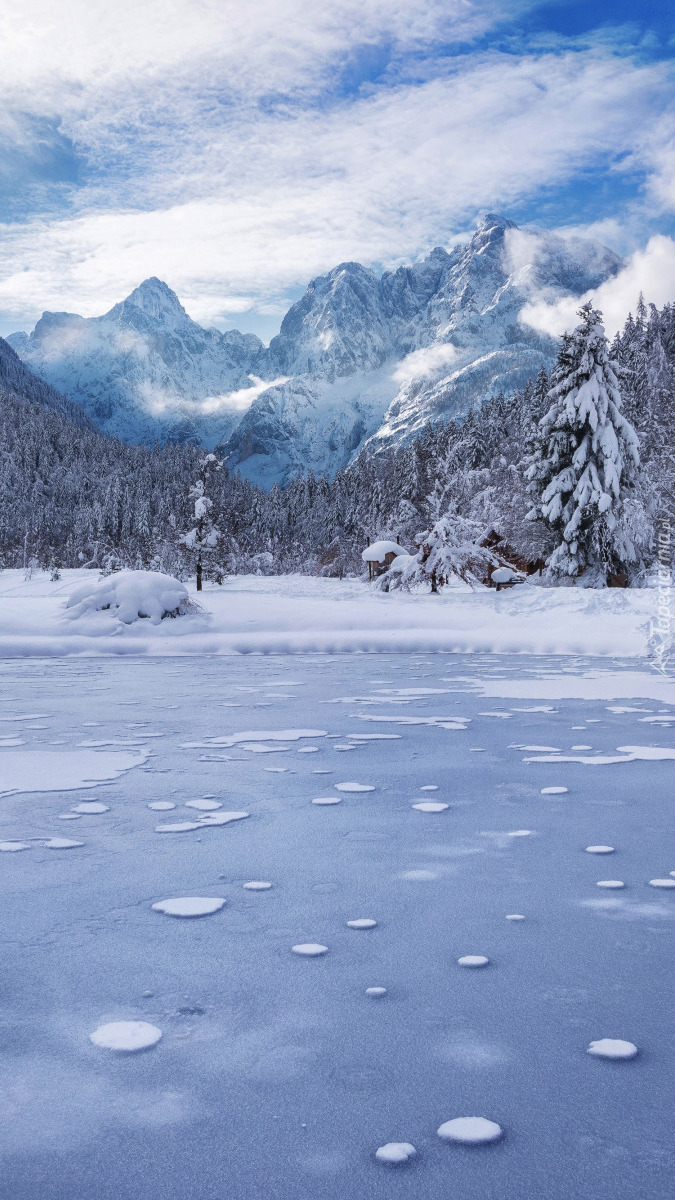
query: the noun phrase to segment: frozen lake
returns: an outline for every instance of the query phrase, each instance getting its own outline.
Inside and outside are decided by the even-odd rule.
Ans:
[[[0,1194],[4,1200],[473,1200],[651,1200],[669,1194],[673,1175],[673,944],[675,889],[648,882],[674,880],[675,710],[673,685],[630,661],[433,654],[4,660],[0,664],[0,878],[2,890],[2,995],[0,1015]],[[144,1051],[126,1054],[89,1040],[102,1025],[146,1021],[163,1035]],[[499,1123],[505,1135],[492,1145],[465,1147],[436,1136],[440,1124],[470,1115]],[[182,898],[224,899],[208,915],[184,919],[151,906]],[[613,1061],[587,1054],[589,1043],[607,1038],[634,1043],[638,1057]],[[377,1162],[374,1152],[388,1142],[412,1143],[418,1153],[402,1166]],[[478,969],[457,964],[466,955],[489,959]],[[328,948],[316,956],[291,952],[309,944]],[[219,825],[223,813],[251,814]]]

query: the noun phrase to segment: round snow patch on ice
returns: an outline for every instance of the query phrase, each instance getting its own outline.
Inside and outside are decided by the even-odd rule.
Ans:
[[[210,811],[222,808],[222,804],[210,798],[202,798],[185,802],[184,806],[203,811]]]
[[[64,821],[79,820],[81,814],[73,812],[69,812],[60,814],[59,814],[57,819]]]
[[[412,1144],[405,1142],[388,1143],[377,1149],[375,1156],[377,1160],[388,1165],[400,1165],[405,1163],[416,1154],[416,1149]]]
[[[272,883],[267,881],[249,881],[242,886],[247,890],[256,891],[268,890],[272,887]]]
[[[101,802],[83,802],[72,808],[71,810],[73,814],[101,814],[110,811],[110,807]]]
[[[169,801],[157,801],[148,803],[147,807],[152,810],[157,811],[166,811],[175,809],[176,805]]]
[[[649,881],[649,885],[653,887],[666,889],[671,888],[675,888],[675,879],[669,878],[660,879],[656,878]]]
[[[517,914],[507,914],[505,917],[506,920],[513,921],[520,921],[525,920],[525,916],[522,914]]]
[[[585,852],[593,854],[607,854],[615,852],[615,848],[607,845],[593,845],[585,848]]]
[[[419,790],[426,791],[431,791],[438,790],[438,785],[421,785]]]
[[[375,790],[374,786],[361,784],[357,782],[347,781],[348,782],[339,783],[334,785],[338,791],[349,793],[368,792]]]
[[[381,998],[387,994],[387,989],[383,987],[379,987],[370,987],[365,989],[365,994],[370,997],[375,998]]]
[[[323,806],[328,806],[338,804],[342,802],[340,797],[319,797],[312,800],[312,805]]]
[[[54,837],[44,842],[45,848],[56,849],[67,849],[81,847],[85,844],[79,841],[64,838]]]
[[[412,804],[412,808],[418,811],[426,813],[439,813],[448,809],[450,804],[439,802],[424,801],[422,802]]]
[[[376,927],[377,921],[373,919],[364,918],[347,921],[347,926],[354,929],[364,930]]]
[[[461,967],[475,968],[483,967],[489,964],[489,959],[487,957],[479,955],[470,955],[460,957],[457,961]]]
[[[616,1039],[610,1039],[606,1038],[591,1042],[587,1050],[590,1055],[604,1058],[624,1060],[633,1058],[638,1054],[638,1050],[637,1046],[628,1041]]]
[[[124,1053],[132,1053],[147,1049],[157,1044],[162,1036],[161,1030],[152,1024],[142,1021],[120,1021],[103,1025],[95,1030],[90,1036],[90,1041],[98,1047]]]
[[[305,943],[303,944],[297,944],[292,947],[292,952],[298,955],[308,957],[317,957],[327,953],[328,948],[322,944],[312,943]]]
[[[541,794],[543,795],[556,794],[563,794],[568,792],[568,788],[563,786],[552,786],[541,789]]]
[[[29,849],[30,846],[19,841],[0,841],[0,852],[16,852]]]
[[[625,883],[623,881],[615,880],[604,880],[596,882],[596,886],[607,889],[621,889],[625,887]]]
[[[213,914],[223,908],[226,902],[224,898],[189,897],[182,897],[157,902],[152,905],[152,909],[174,917],[200,917]]]
[[[445,1140],[470,1145],[475,1145],[494,1142],[500,1139],[503,1133],[502,1129],[498,1124],[483,1117],[463,1117],[444,1122],[438,1129],[436,1134]]]

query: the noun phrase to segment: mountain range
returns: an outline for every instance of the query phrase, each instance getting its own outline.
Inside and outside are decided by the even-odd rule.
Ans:
[[[358,454],[405,442],[427,424],[460,416],[491,393],[512,391],[556,357],[556,341],[519,322],[519,313],[528,301],[584,294],[621,269],[622,259],[598,243],[520,228],[502,216],[486,214],[469,241],[448,251],[437,246],[421,263],[378,274],[350,261],[311,281],[303,297],[285,314],[279,334],[267,348],[255,335],[204,329],[190,318],[173,291],[157,278],[148,279],[102,317],[86,318],[73,314],[45,312],[31,333],[12,334],[7,340],[30,370],[77,405],[105,431],[129,442],[191,440],[220,451],[231,466],[261,485],[284,482],[309,470],[331,476]]]

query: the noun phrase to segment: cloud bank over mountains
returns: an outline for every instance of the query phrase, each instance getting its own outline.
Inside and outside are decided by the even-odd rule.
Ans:
[[[563,6],[550,5],[551,22],[528,0],[316,0],[256,0],[244,7],[234,0],[149,0],[147,4],[28,0],[21,8],[0,13],[0,199],[3,203],[0,266],[0,328],[31,326],[43,308],[99,314],[146,277],[158,275],[179,293],[196,321],[221,328],[243,323],[268,340],[306,280],[353,259],[379,270],[421,258],[431,244],[451,247],[467,238],[478,210],[498,208],[527,223],[586,227],[604,219],[620,252],[643,249],[650,236],[668,234],[675,205],[673,46],[666,29],[624,24],[619,0],[595,28],[561,27]]]

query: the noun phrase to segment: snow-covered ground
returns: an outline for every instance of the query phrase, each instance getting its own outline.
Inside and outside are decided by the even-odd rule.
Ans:
[[[48,653],[74,636],[57,633],[58,603],[73,585],[21,580],[2,574],[3,607],[16,625],[3,639],[0,675],[0,882],[3,922],[0,1069],[0,1194],[12,1200],[430,1200],[650,1200],[668,1195],[672,1180],[674,844],[675,685],[635,659],[401,653],[416,638],[494,639],[504,649],[520,627],[523,644],[569,645],[576,615],[588,607],[578,638],[596,650],[628,638],[627,653],[638,655],[647,606],[640,593],[600,597],[516,594],[388,603],[355,584],[303,583],[283,581],[236,580],[206,597],[216,631],[190,635],[223,649],[272,647],[273,634],[298,651],[336,635],[321,620],[336,620],[350,650],[383,632],[398,651],[378,654],[8,659],[20,637],[27,648],[42,619]],[[134,650],[170,649],[178,619],[141,635],[137,625],[108,640]],[[106,641],[94,632],[83,637],[80,653]]]
[[[646,656],[651,621],[657,621],[658,592],[654,589],[608,590],[546,589],[525,584],[507,591],[444,589],[438,597],[375,592],[362,582],[299,576],[258,577],[240,576],[227,579],[221,588],[209,584],[199,598],[205,614],[164,621],[156,627],[146,620],[126,627],[106,612],[92,613],[73,621],[64,608],[68,596],[85,581],[98,578],[94,571],[66,571],[57,583],[41,571],[26,581],[22,570],[0,572],[0,657],[86,655],[282,653],[347,653],[361,651],[430,652],[436,650],[461,652]]]

